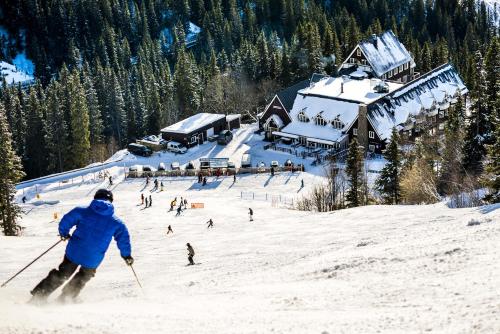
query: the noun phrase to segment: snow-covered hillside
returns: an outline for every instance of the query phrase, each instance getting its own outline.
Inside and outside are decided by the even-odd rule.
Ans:
[[[141,292],[113,243],[97,273],[81,294],[82,303],[70,305],[50,304],[44,307],[27,305],[30,289],[61,261],[65,248],[59,246],[0,291],[0,333],[307,333],[419,333],[431,331],[441,333],[498,333],[500,258],[500,210],[490,207],[466,209],[448,209],[442,204],[427,206],[373,206],[322,214],[294,211],[280,206],[277,197],[306,193],[321,177],[306,173],[283,173],[271,178],[268,174],[240,176],[234,184],[232,177],[210,178],[207,187],[202,187],[192,178],[163,179],[165,191],[152,192],[142,179],[122,181],[112,186],[117,214],[124,219],[131,233],[136,270],[145,289]],[[105,185],[90,180],[86,183],[46,186],[39,199],[23,205],[24,215],[21,223],[25,228],[22,237],[0,237],[0,281],[5,280],[57,240],[57,222],[53,222],[53,212],[63,214],[76,205],[87,205],[96,189]],[[179,217],[168,211],[168,204],[175,196],[206,204],[204,209],[188,209]],[[187,267],[186,242],[191,242],[196,252],[195,261],[201,265]],[[153,197],[153,207],[145,209],[140,204],[140,192]],[[249,223],[247,213],[249,207],[253,207],[255,221]],[[213,218],[216,227],[208,231],[205,222]],[[175,234],[166,235],[167,225],[172,225]],[[241,193],[252,191],[257,197],[245,196],[242,200]],[[302,178],[306,189],[299,188]]]

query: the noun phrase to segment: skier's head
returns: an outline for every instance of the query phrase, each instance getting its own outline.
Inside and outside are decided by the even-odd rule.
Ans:
[[[113,196],[112,192],[106,189],[100,189],[95,193],[94,198],[94,199],[99,200],[106,200],[112,203],[113,201]]]
[[[188,243],[185,245],[189,247],[191,245]]]

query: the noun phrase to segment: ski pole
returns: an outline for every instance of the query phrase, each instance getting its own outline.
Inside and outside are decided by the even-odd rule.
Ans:
[[[35,262],[40,259],[40,258],[46,254],[64,240],[62,239],[61,239],[58,241],[49,248],[44,252],[36,258],[23,268],[19,271],[13,276],[1,285],[0,287],[4,287],[12,280],[20,274]]]
[[[136,280],[136,281],[141,289],[142,291],[142,286],[134,269],[132,265],[130,265],[130,267]]]

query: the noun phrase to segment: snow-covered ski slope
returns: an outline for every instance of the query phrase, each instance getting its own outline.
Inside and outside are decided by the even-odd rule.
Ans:
[[[65,247],[59,246],[0,291],[0,333],[249,333],[450,333],[500,333],[500,289],[500,210],[496,207],[449,209],[443,204],[427,206],[373,206],[320,214],[296,211],[274,205],[261,195],[290,196],[309,191],[322,178],[311,174],[285,174],[271,178],[267,175],[240,176],[234,185],[231,177],[210,180],[205,188],[199,186],[194,179],[164,179],[165,191],[151,193],[142,179],[119,181],[114,187],[116,212],[126,223],[131,233],[136,270],[144,287],[142,293],[113,242],[103,263],[81,294],[82,303],[67,305],[48,304],[42,308],[26,304],[30,289],[61,261]],[[78,205],[87,205],[100,183],[86,183],[44,188],[40,200],[54,205],[23,205],[24,215],[21,223],[25,228],[23,237],[0,237],[0,281],[4,281],[57,240],[57,222],[52,221],[54,212],[63,213]],[[169,201],[176,196],[187,197],[189,202],[203,202],[205,209],[188,209],[179,217],[168,211]],[[153,207],[146,209],[139,205],[140,192],[153,195]],[[188,266],[186,242],[191,243],[196,252],[195,261],[202,265]],[[241,191],[255,193],[259,200],[241,199]],[[250,223],[247,214],[249,206],[254,210],[254,221]],[[215,227],[209,230],[205,224],[212,217]],[[168,225],[172,226],[174,234],[166,235]],[[299,189],[302,178],[306,189]]]

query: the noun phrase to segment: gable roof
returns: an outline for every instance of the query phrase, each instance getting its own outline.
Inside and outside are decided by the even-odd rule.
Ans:
[[[293,104],[299,90],[303,89],[309,86],[310,82],[308,79],[299,82],[277,93],[277,95],[283,106],[287,112],[290,112],[293,106]]]
[[[360,42],[358,46],[366,57],[368,63],[370,64],[374,71],[379,77],[388,72],[404,64],[409,62],[411,67],[415,67],[415,62],[403,44],[398,39],[390,29],[379,36],[374,35],[368,39]]]
[[[188,134],[201,128],[209,125],[221,119],[225,119],[226,116],[223,114],[203,113],[199,113],[178,122],[167,127],[162,129],[161,132],[177,133]]]

